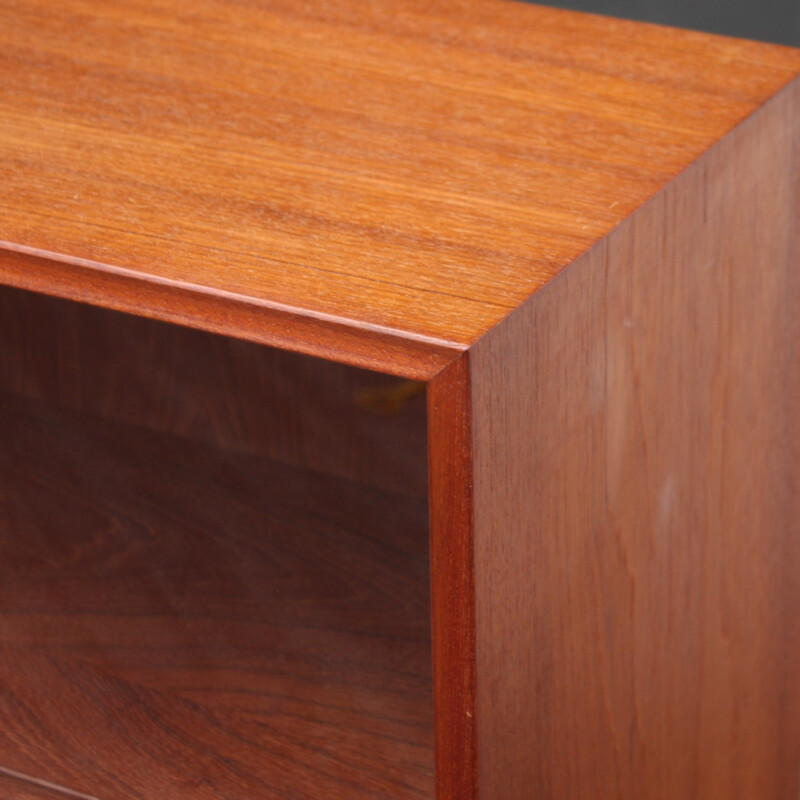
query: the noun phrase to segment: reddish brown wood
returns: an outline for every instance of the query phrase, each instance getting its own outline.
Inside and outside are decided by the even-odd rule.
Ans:
[[[430,664],[429,579],[425,503],[250,456],[226,453],[199,443],[60,411],[5,395],[0,409],[0,766],[104,800],[307,798],[429,798],[433,796],[433,732]]]
[[[432,616],[434,695],[436,715],[436,798],[457,798],[465,800],[477,797],[478,770],[476,724],[475,590],[474,581],[472,466],[472,414],[469,381],[469,356],[465,355],[437,376],[428,387],[431,564],[432,584],[431,592]]]
[[[98,800],[96,798],[76,793],[62,787],[58,787],[12,772],[3,771],[0,767],[0,797],[16,800]]]
[[[0,281],[407,376],[429,379],[596,242],[800,72],[800,53],[787,49],[495,0],[384,0],[240,2],[236,0],[174,0],[157,6],[137,0],[3,0],[0,4],[0,82],[9,89],[0,97]]]
[[[126,273],[22,252],[6,251],[0,245],[0,281],[5,284],[208,331],[224,334],[241,339],[420,380],[428,379],[460,353],[456,348],[399,336],[389,331],[362,325],[351,328],[332,316],[305,313],[302,309],[267,303],[246,301],[223,291],[209,292],[170,283],[140,281]]]
[[[169,371],[161,407],[145,409],[161,358],[118,337],[114,355],[138,365],[129,375],[109,367],[101,347],[60,337],[56,378],[36,358],[37,336],[6,334],[5,382],[29,400],[9,400],[3,431],[0,538],[9,548],[0,589],[0,763],[111,799],[432,796],[430,693],[435,693],[439,799],[796,800],[800,747],[798,506],[800,361],[798,249],[798,51],[494,0],[269,0],[0,1],[0,283],[429,382],[432,653],[425,557],[402,548],[425,546],[419,501],[311,474],[317,469],[395,489],[391,426],[367,424],[389,455],[335,453],[359,426],[354,409],[333,408],[329,434],[300,431],[316,414],[274,403],[269,387],[292,377],[283,368],[238,375],[238,344],[208,362],[216,386],[195,393],[204,358],[221,340],[183,332],[186,374]],[[282,440],[252,421],[263,391],[266,411],[299,426]],[[242,597],[248,586],[271,587],[259,570],[277,553],[276,593]],[[312,365],[313,385],[345,392],[350,380]],[[73,409],[56,417],[26,404],[37,394]],[[111,332],[162,329],[105,315]],[[201,579],[190,598],[173,578],[195,567]],[[307,468],[264,467],[260,451]],[[204,399],[232,408],[193,416]],[[207,442],[252,452],[225,455]],[[116,384],[93,383],[107,369]]]
[[[798,249],[800,84],[793,85],[725,139],[470,351],[473,421],[478,760],[480,800],[594,798],[629,800],[797,798],[800,757],[800,367]]]
[[[425,391],[402,398],[390,409],[378,401],[409,392],[402,380],[245,342],[0,286],[0,389],[74,410],[215,444],[227,449],[261,455],[293,465],[420,498],[427,495]]]

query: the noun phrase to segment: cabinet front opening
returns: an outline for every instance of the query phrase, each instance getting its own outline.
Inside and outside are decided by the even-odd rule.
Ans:
[[[69,302],[3,288],[0,298],[0,773],[103,800],[307,798],[432,798],[433,748],[424,389],[397,379]]]

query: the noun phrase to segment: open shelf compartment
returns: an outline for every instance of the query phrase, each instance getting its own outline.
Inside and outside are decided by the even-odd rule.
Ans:
[[[433,740],[427,503],[406,486],[379,486],[266,457],[264,448],[224,446],[120,416],[108,403],[101,414],[90,398],[68,404],[29,371],[25,391],[4,389],[0,397],[0,761],[0,769],[41,782],[42,789],[28,788],[31,797],[49,796],[46,784],[100,800],[241,800],[259,798],[433,798]],[[168,340],[173,331],[166,326],[16,293],[7,296],[57,314],[85,314],[84,325],[153,326]],[[398,420],[368,422],[369,435],[352,443],[385,456]],[[40,356],[53,347],[62,366],[78,354],[40,334]],[[5,340],[6,353],[19,352],[19,329]],[[111,363],[96,379],[100,393],[104,378],[118,373]],[[187,414],[199,413],[196,398],[186,394]],[[422,406],[418,401],[408,412],[419,426]],[[370,382],[369,375],[351,369],[349,380]],[[62,384],[76,377],[62,372]]]

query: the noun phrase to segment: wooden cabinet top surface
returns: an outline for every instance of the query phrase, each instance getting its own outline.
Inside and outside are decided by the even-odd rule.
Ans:
[[[429,378],[572,262],[800,72],[800,51],[497,0],[306,0],[186,0],[101,2],[97,0],[0,0],[0,281],[414,377]]]

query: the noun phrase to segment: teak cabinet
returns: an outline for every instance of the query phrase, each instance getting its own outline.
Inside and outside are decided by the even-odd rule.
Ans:
[[[800,53],[788,49],[494,0],[197,1],[11,0],[0,5],[0,797],[10,800],[275,800],[418,798],[445,800],[797,800],[800,774]]]

